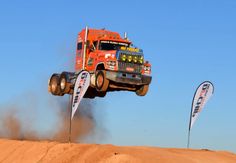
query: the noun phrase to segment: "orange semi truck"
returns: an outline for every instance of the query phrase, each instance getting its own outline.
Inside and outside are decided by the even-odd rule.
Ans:
[[[49,81],[48,89],[53,95],[62,96],[65,94],[72,94],[73,92],[76,78],[81,70],[85,70],[89,72],[91,77],[90,85],[87,91],[84,96],[84,98],[104,97],[108,91],[119,91],[123,90],[136,92],[137,95],[142,96],[146,95],[147,92],[152,79],[151,74],[151,66],[149,62],[144,60],[144,55],[142,50],[138,48],[132,46],[132,42],[126,37],[126,33],[123,39],[119,34],[120,33],[110,31],[103,29],[90,29],[87,27],[78,34],[76,53],[75,62],[75,72],[63,72],[60,74],[56,73],[52,75]]]

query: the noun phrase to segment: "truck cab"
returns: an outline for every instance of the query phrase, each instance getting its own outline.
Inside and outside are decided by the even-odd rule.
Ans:
[[[87,92],[92,96],[95,94],[100,94],[105,96],[106,92],[124,90],[137,92],[135,93],[140,96],[144,96],[148,92],[148,88],[151,81],[151,66],[148,61],[145,61],[144,58],[143,50],[138,48],[132,47],[132,42],[127,39],[127,37],[123,38],[116,32],[109,31],[104,29],[99,30],[97,29],[84,29],[78,34],[76,56],[75,71],[79,71],[84,69],[90,72],[91,76],[91,80],[90,89],[91,93]]]
[[[145,59],[143,52],[143,50],[132,46],[132,42],[128,39],[126,35],[123,39],[119,33],[103,29],[90,29],[86,27],[78,35],[76,45],[75,68],[75,72],[63,72],[60,74],[55,73],[51,77],[49,81],[49,86],[48,90],[54,95],[62,96],[65,94],[72,94],[74,87],[76,78],[81,71],[85,70],[89,72],[91,77],[90,85],[87,91],[84,96],[84,98],[104,97],[107,92],[116,91],[131,91],[135,92],[139,96],[145,96],[148,91],[151,80],[151,64],[147,61]]]

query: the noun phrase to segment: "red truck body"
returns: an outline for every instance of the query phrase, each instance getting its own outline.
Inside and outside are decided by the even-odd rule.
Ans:
[[[87,92],[84,97],[93,98],[97,96],[101,97],[105,96],[107,92],[112,91],[118,91],[123,90],[132,91],[136,92],[137,95],[142,96],[146,95],[147,92],[152,79],[151,74],[151,66],[149,62],[144,60],[143,50],[132,46],[132,42],[126,38],[126,35],[123,39],[119,33],[103,29],[92,29],[84,28],[78,35],[75,62],[75,73],[64,72],[61,74],[57,74],[58,78],[57,84],[60,85],[63,76],[64,76],[65,86],[67,90],[63,92],[58,90],[57,93],[53,93],[52,89],[48,90],[55,95],[63,95],[67,93],[72,93],[73,87],[73,76],[76,76],[81,70],[85,70],[89,72],[91,76],[90,86]]]

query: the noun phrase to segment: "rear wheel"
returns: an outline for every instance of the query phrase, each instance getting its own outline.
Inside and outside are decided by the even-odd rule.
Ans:
[[[106,79],[106,71],[104,70],[98,70],[96,73],[95,82],[96,90],[100,92],[106,92],[109,85],[109,81],[110,80]]]
[[[145,85],[141,86],[137,91],[136,89],[136,94],[139,96],[145,96],[147,94],[149,87],[149,85]]]
[[[55,74],[53,74],[50,80],[49,86],[50,88],[51,93],[54,95],[59,95],[61,92],[59,82],[59,75]]]
[[[70,83],[68,83],[68,79],[69,81],[68,76],[66,72],[63,72],[60,76],[59,81],[60,89],[62,93],[66,94],[70,92]]]

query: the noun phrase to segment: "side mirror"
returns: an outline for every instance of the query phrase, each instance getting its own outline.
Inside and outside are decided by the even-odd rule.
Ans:
[[[91,45],[90,44],[89,49],[90,51],[94,51],[95,50],[93,46]]]

